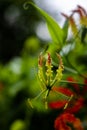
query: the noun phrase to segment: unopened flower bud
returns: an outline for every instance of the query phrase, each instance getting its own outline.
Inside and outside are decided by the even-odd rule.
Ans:
[[[42,68],[43,62],[43,58],[41,54],[39,56],[38,62],[38,66],[41,66]]]

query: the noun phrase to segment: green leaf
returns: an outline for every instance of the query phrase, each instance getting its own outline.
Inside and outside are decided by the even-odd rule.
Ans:
[[[66,19],[63,26],[64,38],[64,43],[67,38],[69,25],[69,20]]]
[[[64,37],[63,31],[54,19],[50,16],[44,11],[43,10],[32,3],[31,2],[27,2],[24,4],[24,8],[27,9],[28,9],[28,4],[32,5],[35,9],[36,7],[36,10],[40,12],[41,15],[45,18],[48,28],[49,32],[54,43],[58,45],[62,46]]]

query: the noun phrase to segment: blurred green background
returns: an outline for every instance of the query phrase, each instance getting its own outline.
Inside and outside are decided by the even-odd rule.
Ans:
[[[53,129],[53,123],[55,115],[56,114],[51,114],[48,112],[44,110],[38,110],[40,111],[30,109],[27,103],[27,99],[30,97],[36,96],[38,93],[39,88],[38,87],[39,85],[37,81],[37,76],[38,56],[41,51],[44,48],[45,44],[43,44],[48,42],[37,37],[36,30],[37,25],[41,22],[41,18],[37,11],[32,7],[31,6],[29,10],[24,10],[23,5],[25,1],[26,0],[0,0],[0,130],[35,130],[33,129],[43,130],[47,128]]]

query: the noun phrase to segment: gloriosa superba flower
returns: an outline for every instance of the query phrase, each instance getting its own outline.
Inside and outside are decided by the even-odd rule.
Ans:
[[[54,75],[53,69],[52,60],[50,53],[49,54],[48,52],[47,57],[46,59],[42,54],[39,55],[38,62],[38,76],[39,80],[41,83],[41,89],[42,89],[41,93],[31,100],[32,99],[28,99],[28,101],[31,107],[33,108],[32,101],[32,100],[36,99],[42,95],[44,93],[45,93],[44,97],[43,97],[45,105],[45,108],[48,108],[48,103],[47,99],[51,90],[53,90],[53,88],[55,84],[60,82],[62,78],[63,74],[62,73],[64,69],[64,68],[61,56],[57,53],[56,54],[57,58],[58,56],[59,64],[56,70],[56,74]],[[66,95],[64,96],[69,100],[70,100]]]
[[[48,55],[45,66],[46,66],[45,74],[44,76],[43,65],[43,56],[41,55],[39,56],[38,65],[38,76],[43,86],[44,88],[44,86],[49,89],[53,88],[52,87],[55,83],[60,81],[62,77],[62,72],[64,69],[63,63],[60,55],[58,53],[57,56],[59,60],[59,66],[57,70],[56,69],[56,74],[54,78],[53,77],[53,72],[52,68],[53,68],[52,64],[52,60],[49,52]]]
[[[73,10],[72,11],[71,15],[69,16],[63,13],[61,13],[69,22],[69,26],[71,29],[74,39],[78,41],[76,42],[80,43],[82,40],[84,43],[85,36],[86,38],[87,30],[87,12],[82,6],[78,5],[77,4],[77,8]],[[75,13],[77,13],[79,17],[79,22],[77,23],[74,16]],[[81,33],[81,37],[80,35]]]

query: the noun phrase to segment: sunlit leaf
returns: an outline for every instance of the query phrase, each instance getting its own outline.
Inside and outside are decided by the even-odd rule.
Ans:
[[[24,8],[27,9],[28,8],[28,4],[32,5],[35,9],[36,7],[36,10],[40,12],[41,15],[45,18],[48,28],[49,32],[54,43],[60,45],[60,47],[63,43],[63,40],[64,36],[63,31],[54,19],[50,16],[44,11],[43,10],[32,3],[31,2],[27,2],[24,4]]]

